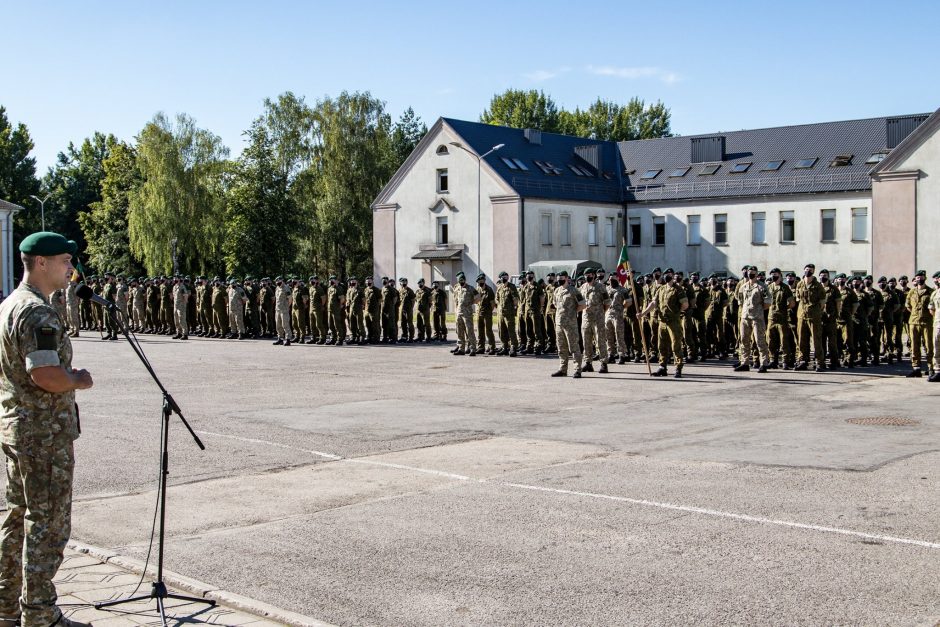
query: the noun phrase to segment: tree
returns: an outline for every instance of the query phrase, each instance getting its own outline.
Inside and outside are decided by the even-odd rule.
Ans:
[[[396,162],[395,169],[402,164],[413,151],[422,138],[427,134],[428,129],[410,106],[393,126],[391,139],[392,147]]]
[[[137,166],[136,150],[133,146],[123,142],[115,142],[103,162],[103,177],[101,181],[101,200],[90,203],[90,211],[78,214],[78,220],[87,243],[86,254],[88,265],[101,270],[114,270],[126,272],[134,275],[142,273],[143,269],[139,261],[131,252],[128,231],[128,214],[131,195],[135,192],[141,183],[141,176]]]
[[[197,127],[194,120],[185,114],[179,114],[173,124],[160,112],[143,129],[137,139],[137,163],[143,181],[130,195],[128,222],[131,253],[142,261],[149,274],[172,272],[174,263],[170,249],[175,241],[180,270],[192,272],[208,272],[222,264],[222,243],[225,236],[224,213],[224,189],[228,150],[217,135]]]
[[[547,132],[559,132],[559,112],[555,102],[541,91],[532,90],[528,91],[509,89],[503,93],[495,95],[491,101],[489,107],[480,115],[480,121],[484,123],[519,128],[529,128],[541,130]]]
[[[339,274],[362,273],[371,269],[372,219],[370,204],[394,171],[391,141],[391,119],[384,111],[384,104],[369,93],[343,93],[336,99],[327,98],[319,102],[315,108],[319,140],[316,150],[317,174],[314,181],[316,219],[320,235],[319,247],[323,255],[324,269]]]
[[[277,154],[277,143],[262,115],[248,131],[249,144],[234,166],[229,190],[225,217],[227,232],[223,248],[227,272],[242,275],[253,271],[267,276],[275,274],[293,264],[296,254],[296,243],[292,235],[298,231],[300,221],[290,193],[288,176]]]
[[[104,163],[118,141],[114,136],[96,132],[78,147],[70,143],[65,151],[59,153],[55,164],[43,178],[42,190],[50,195],[45,211],[46,230],[56,231],[77,242],[80,259],[85,254],[87,241],[79,222],[90,210],[92,204],[102,201],[101,187],[104,176]]]
[[[40,192],[40,182],[36,175],[36,159],[29,156],[34,146],[27,128],[22,122],[13,127],[7,117],[5,108],[0,105],[0,199],[22,206],[27,210],[16,213],[13,220],[13,250],[18,250],[19,244],[25,236],[39,229],[40,215],[38,204],[30,196]],[[13,254],[14,275],[20,276],[22,272],[22,265],[18,254]]]

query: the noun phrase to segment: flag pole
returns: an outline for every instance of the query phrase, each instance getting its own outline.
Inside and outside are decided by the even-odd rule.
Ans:
[[[635,310],[637,314],[641,311],[636,289],[633,273],[629,258],[625,258],[624,262],[626,265],[626,272],[629,279],[632,297]],[[645,362],[650,376],[652,376],[652,372],[649,357],[649,352],[646,340],[643,319],[638,318],[639,322],[639,326],[642,344]],[[625,251],[626,248],[626,238],[622,237],[622,246]]]

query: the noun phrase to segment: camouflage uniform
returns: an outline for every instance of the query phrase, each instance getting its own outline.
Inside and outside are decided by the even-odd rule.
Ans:
[[[432,337],[430,310],[430,302],[431,290],[425,286],[422,279],[418,282],[418,287],[415,291],[415,305],[417,313],[416,322],[417,340],[420,341],[430,342]]]
[[[575,376],[580,377],[581,369],[581,352],[579,348],[578,308],[584,304],[584,296],[569,281],[563,286],[556,286],[553,293],[555,308],[556,334],[559,356],[559,373],[566,374],[569,358],[573,359],[576,368]]]
[[[74,462],[73,443],[80,433],[74,392],[49,393],[35,385],[29,374],[36,368],[52,366],[71,368],[72,348],[61,319],[39,291],[24,282],[0,306],[0,394],[2,447],[7,458],[7,514],[0,531],[0,617],[16,617],[22,611],[22,626],[51,625],[61,615],[56,606],[57,595],[52,580],[62,561],[71,526],[71,505]]]
[[[759,283],[747,281],[742,281],[743,287],[737,289],[740,305],[740,340],[741,344],[740,355],[740,361],[743,366],[749,366],[752,356],[752,341],[756,341],[761,361],[760,366],[765,369],[770,363],[769,351],[766,340],[766,324],[764,316],[764,305],[770,305],[770,297]]]
[[[413,342],[415,334],[414,315],[415,293],[402,278],[401,285],[398,291],[399,297],[399,317],[401,325],[401,341]]]
[[[460,355],[466,352],[471,355],[475,355],[477,343],[473,326],[473,306],[479,299],[475,289],[465,282],[457,284],[453,289],[455,301],[457,336],[457,348],[455,352]]]
[[[279,343],[289,344],[291,340],[291,321],[290,317],[291,305],[291,289],[287,283],[282,283],[276,287],[275,300],[275,309],[276,331]]]
[[[175,337],[181,339],[188,339],[188,303],[190,296],[188,289],[180,279],[172,288],[172,292],[174,303],[174,318],[176,333]]]
[[[605,313],[605,324],[608,360],[612,360],[615,353],[619,355],[621,362],[625,361],[627,349],[624,312],[630,298],[630,292],[616,282],[607,286],[608,297],[610,301],[610,307]]]
[[[364,289],[365,312],[365,317],[364,321],[366,328],[367,337],[369,343],[375,343],[379,342],[381,335],[381,290],[373,284],[369,285]]]
[[[818,369],[825,369],[825,352],[822,334],[822,316],[825,305],[826,294],[824,288],[816,278],[812,277],[809,283],[801,279],[797,285],[796,296],[798,304],[797,315],[798,321],[797,326],[800,366],[804,368],[809,361],[810,338],[811,336],[814,349],[814,354]]]
[[[245,305],[247,301],[247,297],[242,286],[233,282],[229,292],[229,301],[230,315],[232,322],[232,334],[237,332],[239,340],[246,336],[246,328],[244,319],[245,309]]]
[[[604,325],[605,312],[610,303],[610,299],[604,286],[596,279],[590,283],[586,282],[581,286],[581,292],[587,306],[583,313],[581,326],[583,339],[584,363],[581,370],[592,371],[591,361],[594,354],[596,345],[601,363],[601,370],[605,370],[608,358],[604,345],[606,335]]]
[[[434,287],[431,291],[431,315],[433,323],[434,338],[442,341],[446,341],[447,337],[446,314],[447,306],[447,294],[436,282]]]
[[[518,290],[515,285],[510,282],[503,283],[501,279],[496,291],[496,308],[498,315],[499,333],[501,344],[500,354],[516,356],[518,348],[518,339],[515,326],[517,308],[519,300]]]
[[[71,336],[78,336],[81,324],[80,320],[79,303],[80,299],[76,296],[77,283],[71,281],[66,289],[66,300],[67,320]]]

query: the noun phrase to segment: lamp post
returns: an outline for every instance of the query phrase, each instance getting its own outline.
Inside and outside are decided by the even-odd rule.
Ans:
[[[477,155],[459,142],[450,142],[450,144],[463,150],[478,160],[478,215],[477,244],[477,257],[478,271],[482,274],[481,243],[481,171],[483,158],[496,151],[502,148],[505,144],[498,144],[482,155]]]
[[[31,195],[31,198],[35,199],[36,201],[40,203],[41,209],[41,217],[42,231],[45,231],[44,218],[44,204],[49,198],[53,194],[49,193],[45,198],[41,199],[35,195]]]

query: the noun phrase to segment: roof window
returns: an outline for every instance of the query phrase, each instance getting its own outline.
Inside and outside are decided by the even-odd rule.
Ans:
[[[785,160],[773,160],[775,161],[768,161],[762,169],[762,171],[778,171],[785,162]]]
[[[743,173],[747,172],[753,162],[743,162],[736,164],[731,168],[730,173]]]
[[[515,162],[510,159],[505,157],[501,157],[501,159],[506,165],[508,167],[512,170],[517,170],[519,169]]]
[[[829,167],[839,167],[848,166],[852,164],[853,154],[845,154],[843,155],[838,155],[830,162]]]
[[[641,176],[641,180],[648,180],[656,178],[662,170],[660,169],[650,169],[645,171],[643,175]]]
[[[524,171],[528,171],[529,169],[520,159],[516,158],[512,158],[512,161],[517,165],[519,169]]]
[[[720,164],[708,164],[703,167],[699,173],[699,176],[706,176],[713,175],[720,169]]]
[[[562,174],[562,169],[554,165],[549,162],[545,162],[534,160],[534,162],[545,174],[559,176]]]
[[[886,158],[887,154],[886,152],[879,152],[877,153],[873,153],[865,163],[868,164],[875,164],[879,163]]]
[[[671,178],[684,177],[688,172],[691,168],[691,166],[685,166],[687,167],[682,167],[674,169],[669,176]]]
[[[793,169],[806,169],[813,168],[819,158],[808,158],[799,160]]]

